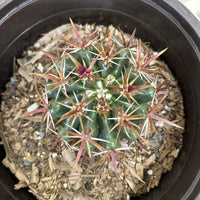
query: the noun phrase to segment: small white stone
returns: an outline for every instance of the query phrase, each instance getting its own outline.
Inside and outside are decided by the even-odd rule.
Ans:
[[[135,165],[137,163],[134,161],[128,161],[133,165]]]
[[[148,175],[153,175],[153,170],[150,169],[147,171]]]
[[[52,158],[56,158],[58,154],[56,153],[52,153]]]
[[[29,102],[29,99],[28,98],[24,98],[25,101],[28,102]]]
[[[33,97],[35,96],[30,94],[29,97],[31,98],[35,98]]]
[[[40,62],[37,67],[38,71],[39,70],[42,74],[44,70],[44,68]]]
[[[162,112],[161,110],[161,114],[166,114],[166,111],[164,109]]]
[[[42,138],[43,137],[39,136],[38,135],[37,140],[41,140]]]
[[[39,108],[39,105],[36,103],[34,103],[27,108],[27,112],[30,112],[35,110]]]
[[[34,46],[36,48],[40,48],[41,44],[39,43],[35,43]]]
[[[160,121],[158,121],[154,124],[158,127],[163,127],[164,125],[164,123]]]
[[[68,184],[66,183],[64,183],[63,186],[66,190],[68,186]]]
[[[170,107],[166,105],[165,104],[164,109],[167,109],[165,110],[170,111]]]
[[[27,51],[28,56],[31,56],[33,52],[30,50]]]
[[[52,189],[55,187],[53,186],[49,187]]]
[[[37,135],[40,135],[40,132],[39,131],[35,131],[36,136]]]
[[[40,156],[40,152],[39,151],[36,155],[39,157]]]

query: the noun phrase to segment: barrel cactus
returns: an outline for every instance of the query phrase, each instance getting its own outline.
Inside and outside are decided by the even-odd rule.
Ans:
[[[139,40],[134,39],[135,29],[127,42],[121,30],[121,40],[117,41],[113,36],[113,28],[111,26],[106,38],[99,39],[98,34],[100,30],[96,29],[88,38],[83,40],[77,30],[72,20],[70,19],[73,30],[77,39],[77,43],[66,40],[66,49],[61,56],[56,57],[46,52],[43,52],[52,60],[53,66],[52,73],[48,72],[43,74],[39,73],[33,73],[33,75],[46,80],[46,84],[42,89],[38,89],[38,94],[42,102],[42,108],[41,108],[26,114],[33,114],[43,112],[43,121],[47,121],[47,131],[50,130],[55,134],[56,141],[54,145],[62,141],[71,149],[75,148],[78,149],[77,157],[74,164],[74,170],[83,152],[87,152],[87,155],[92,156],[93,152],[109,152],[113,160],[118,148],[120,144],[120,140],[124,138],[132,143],[138,140],[145,148],[145,137],[146,131],[150,131],[154,129],[153,120],[158,120],[171,125],[178,126],[173,123],[154,114],[158,107],[166,97],[166,91],[161,92],[154,83],[156,79],[152,78],[152,73],[156,73],[158,69],[151,64],[167,49],[153,55],[147,53],[145,54],[141,51],[143,43]],[[152,103],[157,98],[157,104]]]

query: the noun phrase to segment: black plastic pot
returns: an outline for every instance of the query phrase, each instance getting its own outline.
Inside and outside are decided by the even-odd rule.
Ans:
[[[172,171],[163,176],[160,185],[149,193],[141,197],[141,199],[147,200],[194,200],[200,191],[200,161],[199,157],[200,147],[200,88],[200,23],[193,17],[191,13],[178,2],[174,0],[136,0],[51,0],[14,0],[0,10],[0,90],[3,91],[6,83],[12,74],[12,64],[14,56],[18,57],[22,53],[23,49],[34,42],[40,35],[60,25],[69,21],[68,18],[72,17],[74,22],[83,23],[113,24],[120,27],[127,32],[131,32],[135,27],[137,30],[137,37],[143,38],[143,41],[150,41],[154,49],[158,51],[166,47],[170,48],[162,57],[170,67],[172,72],[179,82],[183,95],[184,99],[186,123],[183,148],[179,156],[176,160]],[[17,181],[11,173],[0,163],[0,192],[2,200],[33,200],[35,198],[25,190],[15,191],[13,188]],[[5,153],[1,145],[0,154],[0,161],[5,157]]]

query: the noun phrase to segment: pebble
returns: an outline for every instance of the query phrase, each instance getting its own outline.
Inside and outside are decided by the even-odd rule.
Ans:
[[[41,46],[41,44],[39,43],[35,43],[34,46],[36,48],[40,48]]]
[[[37,67],[40,72],[43,73],[44,69],[44,68],[40,62]]]
[[[10,81],[12,84],[13,85],[17,84],[19,81],[19,80],[14,77],[12,77],[11,76]]]
[[[29,98],[24,97],[26,98],[23,99],[27,102],[29,102]]]
[[[148,175],[153,175],[153,170],[150,169],[147,171]]]
[[[31,98],[35,98],[33,97],[35,96],[30,94],[29,97]]]
[[[170,107],[166,105],[164,107],[165,110],[170,111]]]
[[[41,155],[39,151],[36,155],[37,156],[39,157]]]
[[[52,153],[52,158],[55,158],[59,155],[57,153]]]
[[[68,186],[68,184],[66,183],[64,183],[63,186],[66,190]]]
[[[35,162],[36,166],[40,164],[40,160],[36,160]]]
[[[161,114],[166,114],[166,111],[164,109],[162,112],[161,110]]]
[[[163,127],[164,125],[164,123],[160,121],[158,121],[154,124],[158,127]]]
[[[33,52],[30,50],[27,51],[28,56],[31,56]]]
[[[41,139],[45,137],[45,133],[41,131],[37,131],[35,132],[38,136],[38,139]]]
[[[176,149],[180,148],[180,144],[178,143],[174,143],[174,145]]]
[[[93,185],[91,183],[87,182],[86,182],[85,186],[86,190],[91,191],[93,189]]]
[[[160,153],[156,153],[156,158],[159,159],[160,157]]]
[[[23,159],[23,162],[25,166],[31,166],[33,164],[26,159]]]

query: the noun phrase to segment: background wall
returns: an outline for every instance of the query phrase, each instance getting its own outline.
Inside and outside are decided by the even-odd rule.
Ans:
[[[200,0],[178,0],[185,5],[200,21]]]

